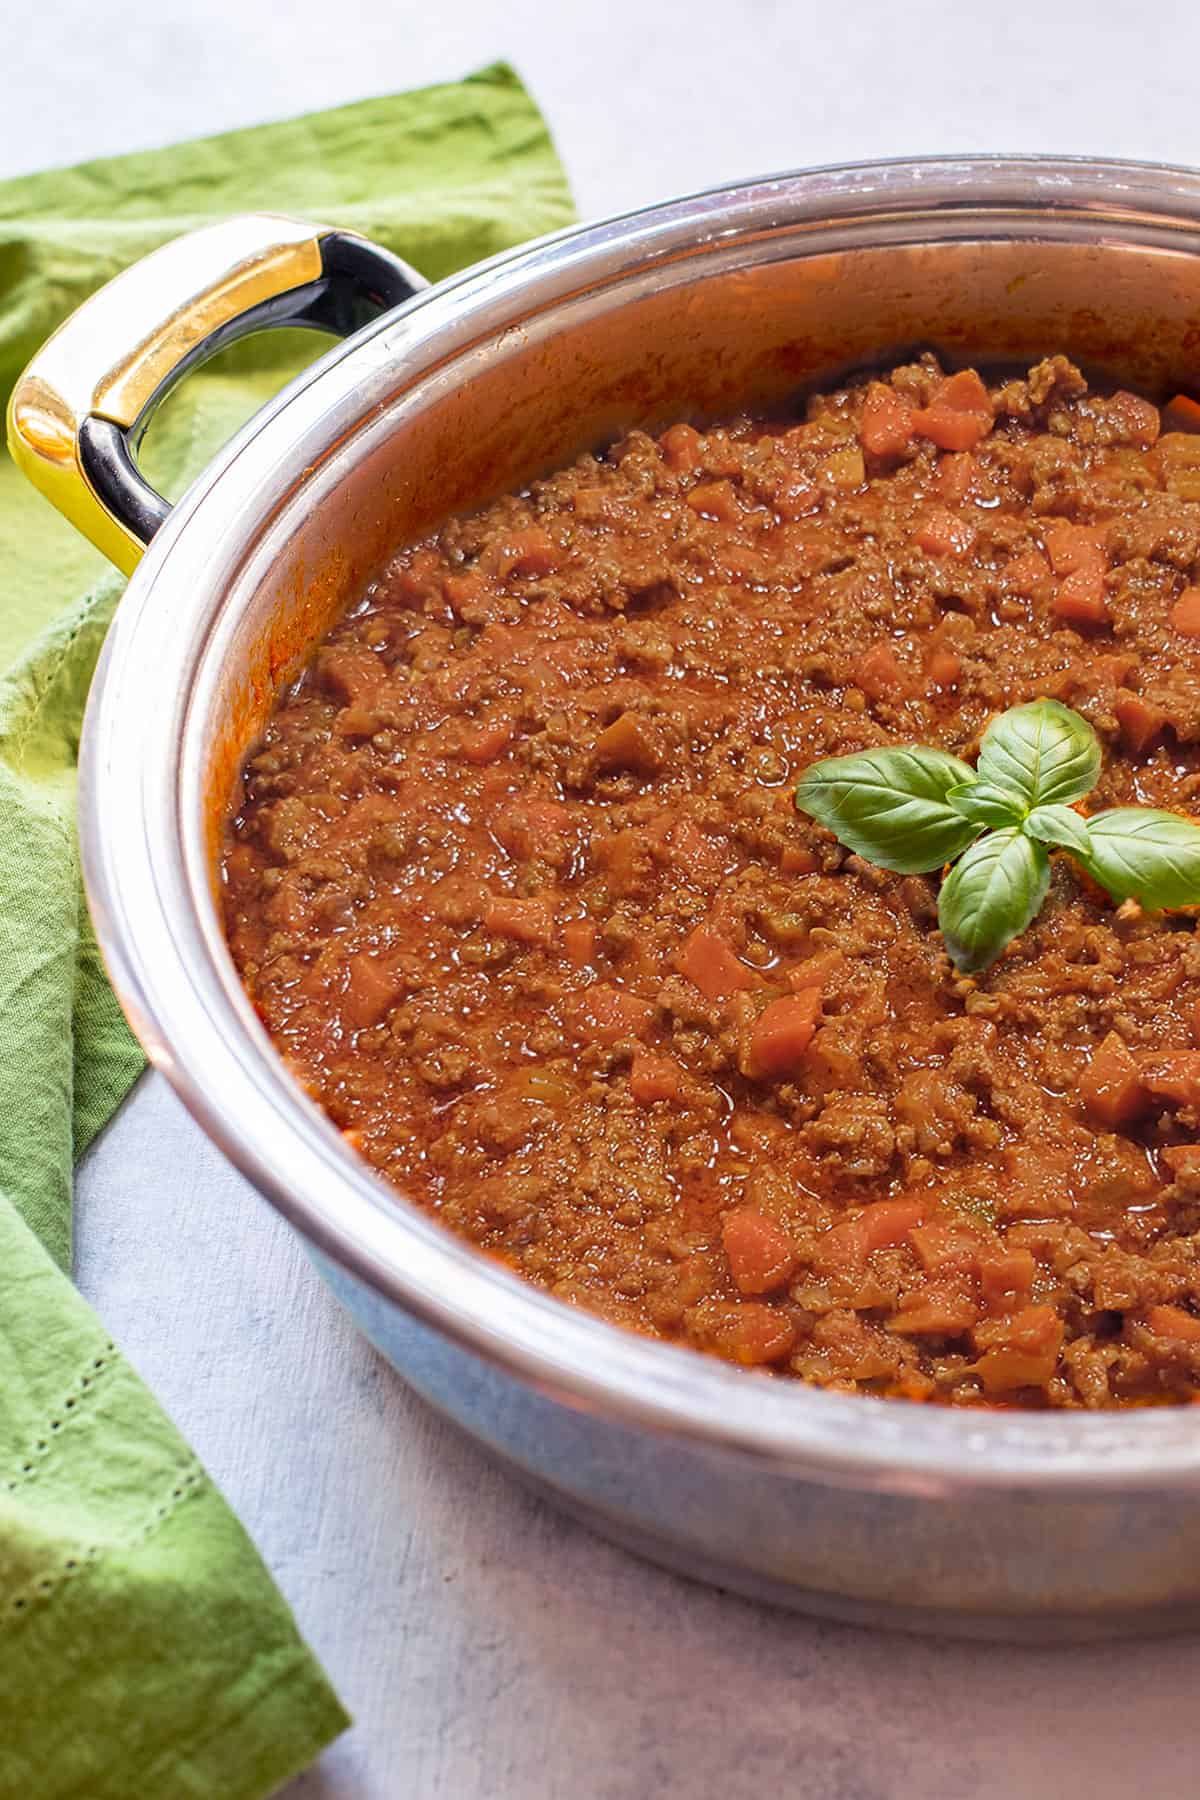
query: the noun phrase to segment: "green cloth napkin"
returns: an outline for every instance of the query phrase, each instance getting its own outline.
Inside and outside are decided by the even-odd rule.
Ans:
[[[348,1721],[246,1535],[179,1435],[69,1281],[72,1167],[143,1066],[105,981],[80,894],[73,817],[75,759],[86,688],[121,583],[0,457],[0,1302],[0,1795],[5,1800],[257,1800],[311,1760]],[[392,247],[432,278],[570,220],[569,193],[543,121],[512,70],[497,65],[464,81],[242,132],[0,183],[0,400],[38,344],[85,295],[128,263],[181,231],[239,210],[284,210],[355,228]],[[174,394],[147,445],[153,477],[171,494],[322,339],[284,334],[239,346]]]

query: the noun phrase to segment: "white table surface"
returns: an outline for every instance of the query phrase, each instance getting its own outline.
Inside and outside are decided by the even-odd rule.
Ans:
[[[287,1230],[209,1146],[156,1076],[145,1080],[84,1163],[78,1186],[78,1280],[237,1507],[357,1720],[354,1730],[288,1792],[292,1800],[630,1800],[785,1795],[794,1800],[1022,1800],[1037,1795],[1173,1800],[1193,1789],[1192,1710],[1200,1675],[1200,1640],[1046,1653],[921,1642],[777,1615],[643,1567],[532,1499],[417,1402],[344,1320]],[[6,23],[0,175],[253,122],[456,75],[503,54],[519,67],[546,108],[585,215],[773,167],[918,152],[995,149],[1106,153],[1200,163],[1200,9],[1190,0],[1145,9],[1111,0],[819,5],[812,0],[516,0],[417,6],[410,0],[43,0]]]

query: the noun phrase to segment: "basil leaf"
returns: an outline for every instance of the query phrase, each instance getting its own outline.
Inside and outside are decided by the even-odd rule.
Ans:
[[[795,792],[795,805],[832,831],[843,845],[881,867],[901,873],[929,872],[952,860],[978,836],[979,826],[963,818],[945,799],[950,789],[973,780],[973,772],[967,763],[936,749],[916,748],[880,749],[820,761],[807,769]]]
[[[1025,929],[1041,907],[1049,882],[1049,857],[1044,847],[1014,827],[992,832],[966,851],[944,882],[940,891],[938,915],[947,950],[960,973],[975,974],[988,966],[1014,937]]]
[[[1135,897],[1151,911],[1200,903],[1200,825],[1171,811],[1143,808],[1120,808],[1095,815],[1087,821],[1088,851],[1086,865],[1092,876],[1118,901]]]
[[[1087,824],[1079,814],[1066,805],[1044,805],[1033,809],[1024,820],[1024,829],[1029,835],[1043,843],[1071,851],[1086,863],[1090,852],[1090,842]]]
[[[1042,699],[1007,711],[994,721],[983,736],[978,761],[978,779],[1019,793],[1028,807],[1071,801],[1085,795],[1097,782],[1101,765],[1101,746],[1090,724],[1078,714],[1054,700]]]
[[[984,826],[1002,826],[1019,823],[1025,817],[1026,807],[1021,797],[1009,790],[984,782],[977,781],[950,790],[946,797],[950,804],[966,818]]]

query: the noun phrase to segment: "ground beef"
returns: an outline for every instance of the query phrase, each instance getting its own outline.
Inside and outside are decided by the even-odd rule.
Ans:
[[[814,759],[893,742],[926,742],[970,758],[996,710],[1046,693],[1084,712],[1106,747],[1095,804],[1193,805],[1200,788],[1200,439],[1131,394],[1096,391],[1059,355],[1017,380],[946,374],[931,357],[807,401],[797,417],[641,432],[400,552],[321,647],[250,761],[224,855],[228,940],[255,1005],[291,1068],[364,1156],[412,1201],[543,1288],[628,1328],[820,1384],[957,1404],[1088,1406],[1193,1398],[1200,1387],[1200,953],[1192,919],[1114,907],[1060,854],[1043,913],[980,978],[958,976],[936,930],[936,878],[893,876],[850,854],[792,805],[795,780]]]

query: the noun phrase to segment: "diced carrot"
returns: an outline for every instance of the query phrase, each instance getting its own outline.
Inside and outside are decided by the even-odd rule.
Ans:
[[[1200,1051],[1179,1051],[1175,1052],[1142,1052],[1135,1061],[1140,1080],[1152,1098],[1167,1104],[1190,1107],[1200,1104]]]
[[[584,918],[568,921],[563,928],[564,950],[568,961],[575,967],[586,967],[591,961],[595,951],[596,927],[592,920]]]
[[[708,1308],[705,1323],[712,1348],[721,1356],[744,1366],[760,1366],[780,1361],[789,1354],[795,1342],[796,1330],[794,1322],[783,1312],[765,1302],[747,1301],[728,1304],[718,1312]]]
[[[923,1221],[927,1208],[923,1201],[907,1199],[877,1201],[852,1218],[843,1220],[825,1230],[819,1237],[815,1260],[818,1268],[829,1273],[853,1272],[876,1250],[902,1243],[911,1231]]]
[[[957,1289],[929,1286],[903,1295],[899,1310],[891,1315],[888,1322],[890,1330],[902,1335],[924,1335],[957,1336],[971,1329],[978,1322],[979,1310],[973,1298]]]
[[[831,977],[840,970],[844,962],[844,953],[839,950],[828,950],[811,955],[788,970],[786,979],[792,991],[799,994],[811,988],[823,989]]]
[[[952,505],[961,504],[973,492],[979,472],[979,465],[975,457],[967,452],[947,454],[940,459],[933,486],[940,498]]]
[[[911,683],[908,675],[899,662],[892,644],[886,640],[881,640],[869,648],[856,659],[851,670],[851,679],[871,700],[902,699],[911,694]]]
[[[728,866],[726,855],[717,841],[705,835],[691,819],[684,818],[675,823],[669,831],[668,840],[672,862],[700,886],[709,885],[718,879]]]
[[[703,451],[703,441],[699,432],[689,424],[683,423],[670,427],[663,435],[660,442],[666,464],[677,473],[689,473],[701,466]]]
[[[499,811],[492,827],[494,836],[509,854],[521,860],[532,860],[538,856],[552,861],[566,848],[572,817],[566,805],[549,798],[534,794],[514,798]]]
[[[1189,431],[1200,432],[1200,402],[1187,395],[1177,393],[1164,409],[1164,421],[1172,430],[1184,432]]]
[[[1007,563],[1000,577],[1004,587],[1026,598],[1033,598],[1040,585],[1050,577],[1051,572],[1048,559],[1035,549],[1029,549],[1014,557]]]
[[[961,1224],[945,1220],[935,1220],[912,1229],[909,1235],[911,1245],[926,1272],[937,1276],[974,1273],[980,1253],[980,1239],[978,1233]]]
[[[818,867],[817,860],[813,852],[801,843],[791,843],[784,846],[780,855],[780,868],[784,874],[811,873]]]
[[[608,1045],[627,1039],[637,1039],[648,1029],[654,1014],[653,1005],[633,994],[604,983],[595,983],[570,996],[564,1008],[568,1023],[584,1041],[592,1040]]]
[[[526,899],[503,896],[492,899],[483,916],[484,927],[489,931],[525,944],[540,945],[548,943],[554,934],[555,910],[551,902],[536,898]]]
[[[456,614],[460,614],[464,607],[477,605],[487,590],[487,584],[479,572],[473,569],[455,573],[449,572],[441,575],[441,587],[446,602]]]
[[[1200,585],[1193,585],[1184,589],[1172,608],[1169,616],[1171,625],[1183,635],[1191,637],[1200,637]]]
[[[920,548],[933,555],[962,557],[968,554],[975,542],[977,533],[973,525],[947,509],[938,507],[928,510],[917,527],[914,539]]]
[[[1037,1266],[1031,1252],[1025,1247],[1002,1247],[984,1252],[979,1258],[978,1271],[981,1295],[988,1311],[995,1314],[1009,1314],[1027,1305],[1031,1297]]]
[[[649,1105],[657,1101],[677,1102],[682,1096],[681,1071],[678,1064],[670,1057],[654,1055],[640,1048],[634,1054],[630,1070],[630,1092],[638,1104]]]
[[[748,1073],[754,1078],[768,1078],[786,1075],[794,1071],[802,1061],[815,1032],[821,1009],[821,995],[819,987],[809,987],[799,994],[772,1001],[760,1014],[750,1033],[746,1060]]]
[[[777,1222],[757,1208],[745,1206],[727,1213],[722,1221],[722,1242],[734,1282],[744,1295],[758,1295],[777,1289],[789,1281],[798,1260],[791,1239]]]
[[[704,516],[721,522],[730,523],[742,517],[733,486],[725,479],[698,484],[686,494],[686,504],[694,511]]]
[[[501,715],[464,726],[461,740],[463,756],[471,763],[481,766],[495,761],[513,739],[513,721],[508,717]]]
[[[762,538],[761,542],[770,552],[772,563],[779,574],[793,580],[806,578],[815,572],[828,553],[828,546],[816,526],[789,523],[775,527]]]
[[[594,755],[598,767],[611,770],[628,769],[637,772],[652,773],[659,767],[660,757],[648,721],[636,713],[624,712],[600,733],[594,745]]]
[[[975,1365],[975,1369],[988,1393],[1006,1392],[1022,1387],[1044,1386],[1054,1374],[1064,1334],[1063,1322],[1051,1306],[1035,1305],[1022,1308],[1008,1319],[991,1321],[977,1330],[976,1339],[984,1338],[988,1346]]]
[[[859,426],[859,436],[863,449],[873,456],[884,458],[900,457],[910,446],[913,439],[913,406],[888,384],[872,383],[865,398]]]
[[[404,980],[397,968],[366,952],[359,952],[350,959],[348,977],[341,1008],[346,1024],[353,1030],[367,1029],[379,1024],[404,991]]]
[[[1167,723],[1167,715],[1163,710],[1150,704],[1141,697],[1126,690],[1118,694],[1114,707],[1114,712],[1118,722],[1122,739],[1135,754],[1141,754],[1160,736]]]
[[[1110,1032],[1095,1051],[1081,1078],[1080,1091],[1085,1107],[1098,1122],[1112,1130],[1123,1129],[1135,1123],[1147,1111],[1149,1096],[1133,1055],[1118,1033]]]
[[[694,929],[672,959],[674,967],[710,1001],[725,999],[736,992],[753,988],[757,983],[753,971],[739,960],[726,942],[710,925],[702,924]]]
[[[971,451],[991,430],[995,415],[986,389],[975,370],[963,370],[943,381],[932,396],[929,406],[914,412],[913,429],[942,449],[957,452]]]
[[[541,527],[532,526],[511,531],[504,536],[499,546],[497,572],[503,576],[538,576],[553,572],[561,566],[565,553],[561,546]]]
[[[1147,1308],[1145,1319],[1147,1326],[1157,1336],[1180,1342],[1200,1343],[1200,1317],[1177,1306],[1168,1304],[1156,1304]]]
[[[1057,616],[1074,625],[1103,626],[1109,621],[1103,570],[1087,568],[1077,570],[1062,579],[1051,602],[1051,609]]]
[[[939,689],[951,688],[957,685],[962,675],[962,665],[960,657],[953,651],[939,647],[931,652],[927,660],[926,672],[930,685]]]
[[[1063,576],[1086,570],[1106,570],[1109,564],[1104,529],[1062,522],[1052,525],[1045,531],[1045,545],[1054,573]]]

